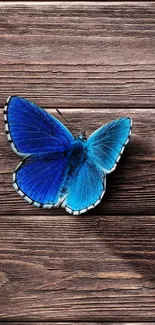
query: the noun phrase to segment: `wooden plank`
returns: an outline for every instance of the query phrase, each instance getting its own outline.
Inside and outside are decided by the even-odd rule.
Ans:
[[[9,2],[1,1],[0,6],[0,81],[1,85],[0,100],[1,107],[7,96],[14,94],[22,95],[32,100],[38,100],[42,106],[51,107],[117,107],[154,107],[155,81],[154,75],[155,67],[155,44],[154,40],[155,32],[155,3],[142,1],[132,2],[73,2]]]
[[[121,116],[130,116],[133,120],[133,125],[132,136],[127,148],[116,170],[112,174],[107,176],[107,191],[101,203],[94,209],[89,211],[89,214],[136,214],[154,214],[155,210],[155,192],[154,188],[155,178],[155,166],[154,162],[155,142],[155,116],[153,108],[149,110],[145,109],[141,110],[136,109],[118,109],[114,111],[109,109],[99,110],[76,110],[62,110],[64,114],[68,118],[69,122],[68,126],[76,137],[82,130],[86,130],[87,135],[91,134],[93,131],[106,122]],[[20,197],[15,191],[12,186],[12,173],[21,159],[15,155],[10,147],[5,135],[3,118],[1,113],[0,120],[0,126],[2,131],[0,135],[0,205],[1,207],[0,214],[29,214],[48,215],[63,214],[64,210],[60,209],[44,210],[33,207]],[[61,117],[53,110],[48,110],[60,119]]]
[[[94,217],[88,216],[84,218],[68,216],[52,217],[38,216],[1,216],[0,229],[0,284],[1,288],[0,303],[0,320],[34,320],[67,321],[71,320],[80,321],[130,321],[153,321],[155,316],[155,299],[154,284],[155,256],[155,216],[98,216]]]
[[[83,325],[132,325],[148,325],[148,323],[144,322],[138,322],[131,323],[125,322],[80,322],[80,323],[75,321],[73,322],[68,322],[67,320],[67,325],[80,325],[78,324]],[[53,324],[62,325],[66,325],[66,322],[35,322],[36,325],[48,325]],[[11,325],[21,325],[21,322],[12,322],[6,321],[4,324]],[[34,322],[29,322],[28,324],[30,325],[34,325]],[[27,323],[28,322],[22,322],[22,325],[27,325]],[[149,325],[154,325],[154,322],[149,322]],[[3,322],[1,323],[3,324]]]
[[[79,321],[69,322],[67,320],[67,325],[78,325],[76,324],[85,325],[132,325],[148,325],[148,323],[144,322],[138,322],[131,323],[125,322],[77,322]],[[36,321],[35,323],[30,321],[31,322],[28,322],[29,325],[35,325],[33,324],[40,325],[55,325],[53,324],[60,325],[66,325],[66,322],[48,322],[38,322]],[[12,322],[6,321],[4,324],[11,325],[21,325],[21,322]],[[22,321],[22,325],[27,325],[27,323]],[[149,322],[149,325],[154,325],[154,322]],[[1,323],[3,324],[3,322]]]

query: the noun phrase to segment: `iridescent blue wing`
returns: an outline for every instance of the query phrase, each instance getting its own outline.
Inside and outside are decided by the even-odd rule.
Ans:
[[[96,130],[87,140],[87,148],[89,157],[99,166],[101,167],[105,174],[107,174],[111,172],[115,169],[118,162],[129,139],[131,132],[132,120],[129,118],[121,118],[110,122]]]
[[[10,143],[12,148],[17,154],[25,156],[32,154],[44,153],[53,152],[61,152],[65,150],[68,146],[74,139],[73,135],[69,131],[63,124],[54,117],[41,108],[29,101],[23,98],[15,96],[11,96],[8,100],[4,108],[5,129]]]
[[[40,207],[46,208],[50,208],[57,204],[59,206],[59,201],[61,189],[63,184],[68,164],[68,160],[67,156],[63,153],[53,154],[49,154],[38,155],[34,155],[26,158],[17,168],[13,175],[13,185],[18,194],[22,196],[26,201],[35,206]]]
[[[105,176],[103,172],[92,160],[88,158],[80,167],[73,171],[72,179],[71,178],[67,196],[62,205],[68,212],[77,215],[85,212],[90,209],[95,207],[101,200],[104,194],[106,185],[106,180]]]
[[[131,119],[127,118],[122,118],[111,122],[102,127],[96,131],[90,136],[86,142],[86,146],[87,158],[83,164],[76,170],[73,173],[72,179],[71,179],[67,197],[62,204],[68,212],[75,214],[81,214],[94,207],[99,203],[104,194],[106,185],[106,174],[111,172],[115,169],[117,162],[118,162],[126,144],[127,144],[131,131]]]

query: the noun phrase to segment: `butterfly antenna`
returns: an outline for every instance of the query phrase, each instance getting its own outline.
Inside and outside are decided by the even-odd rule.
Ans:
[[[69,122],[63,114],[56,108],[56,111],[64,118],[67,123],[69,123]]]

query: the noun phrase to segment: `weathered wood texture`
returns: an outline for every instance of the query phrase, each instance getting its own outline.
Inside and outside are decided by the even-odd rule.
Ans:
[[[78,321],[87,323],[109,321],[117,322],[155,321],[155,116],[154,112],[155,104],[155,2],[149,2],[10,2],[0,1],[0,8],[0,186],[0,321],[20,321],[38,321],[39,325],[45,320],[78,325]],[[107,178],[107,191],[102,203],[85,215],[78,217],[69,216],[62,209],[44,210],[33,208],[16,194],[11,185],[12,171],[20,160],[11,150],[5,136],[2,109],[7,96],[14,94],[21,95],[46,108],[56,116],[55,107],[60,107],[69,120],[69,128],[76,135],[84,128],[88,135],[103,123],[121,116],[129,116],[133,118],[133,130],[131,139],[117,169]]]
[[[0,276],[1,284],[0,311],[1,319],[25,319],[76,320],[129,320],[154,320],[155,306],[155,274],[155,216],[93,216],[82,217],[62,216],[57,217],[43,216],[6,216],[1,216],[0,261]]]
[[[130,324],[139,325],[148,325],[148,323],[142,322],[135,323],[119,322],[80,322],[80,325],[132,325]],[[36,324],[37,325],[69,325],[79,325],[79,322],[55,322],[57,323],[53,322],[22,322],[22,325],[28,325],[26,324],[32,325]],[[14,325],[21,325],[21,322],[11,322],[7,321],[5,322],[1,322],[1,324]],[[155,323],[149,322],[149,325],[154,325]]]
[[[114,3],[100,2],[52,2],[36,4],[30,2],[15,4],[1,1],[0,6],[0,78],[1,82],[0,101],[0,106],[2,106],[7,96],[14,93],[27,97],[34,100],[39,99],[41,105],[48,107],[97,107],[154,107],[155,89],[154,77],[155,71],[155,47],[154,43],[155,31],[155,2],[118,2]]]
[[[132,325],[130,324],[139,325],[148,325],[148,323],[142,322],[135,323],[119,322],[79,322],[81,323],[74,321],[76,322],[55,322],[34,322],[36,323],[29,321],[31,322],[22,322],[22,325],[28,325],[26,324],[32,325],[36,324],[37,325],[78,325],[76,324],[85,325]],[[1,322],[1,324],[14,325],[21,325],[21,322],[11,322],[7,321],[5,322]],[[154,325],[155,323],[149,322],[149,325]]]

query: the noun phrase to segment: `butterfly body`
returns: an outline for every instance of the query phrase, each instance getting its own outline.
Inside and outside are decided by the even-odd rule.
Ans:
[[[64,207],[68,212],[76,215],[83,213],[99,204],[105,192],[106,184],[106,175],[114,170],[129,139],[131,132],[131,118],[123,118],[107,123],[97,130],[87,139],[84,132],[76,139],[65,126],[53,116],[34,104],[21,97],[13,96],[8,99],[4,109],[5,130],[9,141],[13,150],[19,155],[23,156],[24,160],[19,165],[13,174],[13,185],[16,191],[26,200],[31,204],[38,207],[49,208],[56,206]]]
[[[70,166],[74,168],[76,168],[80,165],[86,160],[88,156],[87,155],[87,149],[85,141],[80,138],[73,140],[73,142],[71,148],[69,151],[69,158]]]
[[[66,197],[68,193],[70,188],[70,184],[72,183],[72,177],[76,175],[78,175],[78,173],[81,167],[88,158],[86,145],[84,140],[80,136],[72,142],[70,148],[66,151],[64,152],[64,156],[66,156],[68,160],[68,167],[67,167],[64,175],[64,179],[59,192],[59,201],[58,199],[59,204],[58,205],[63,202]]]

